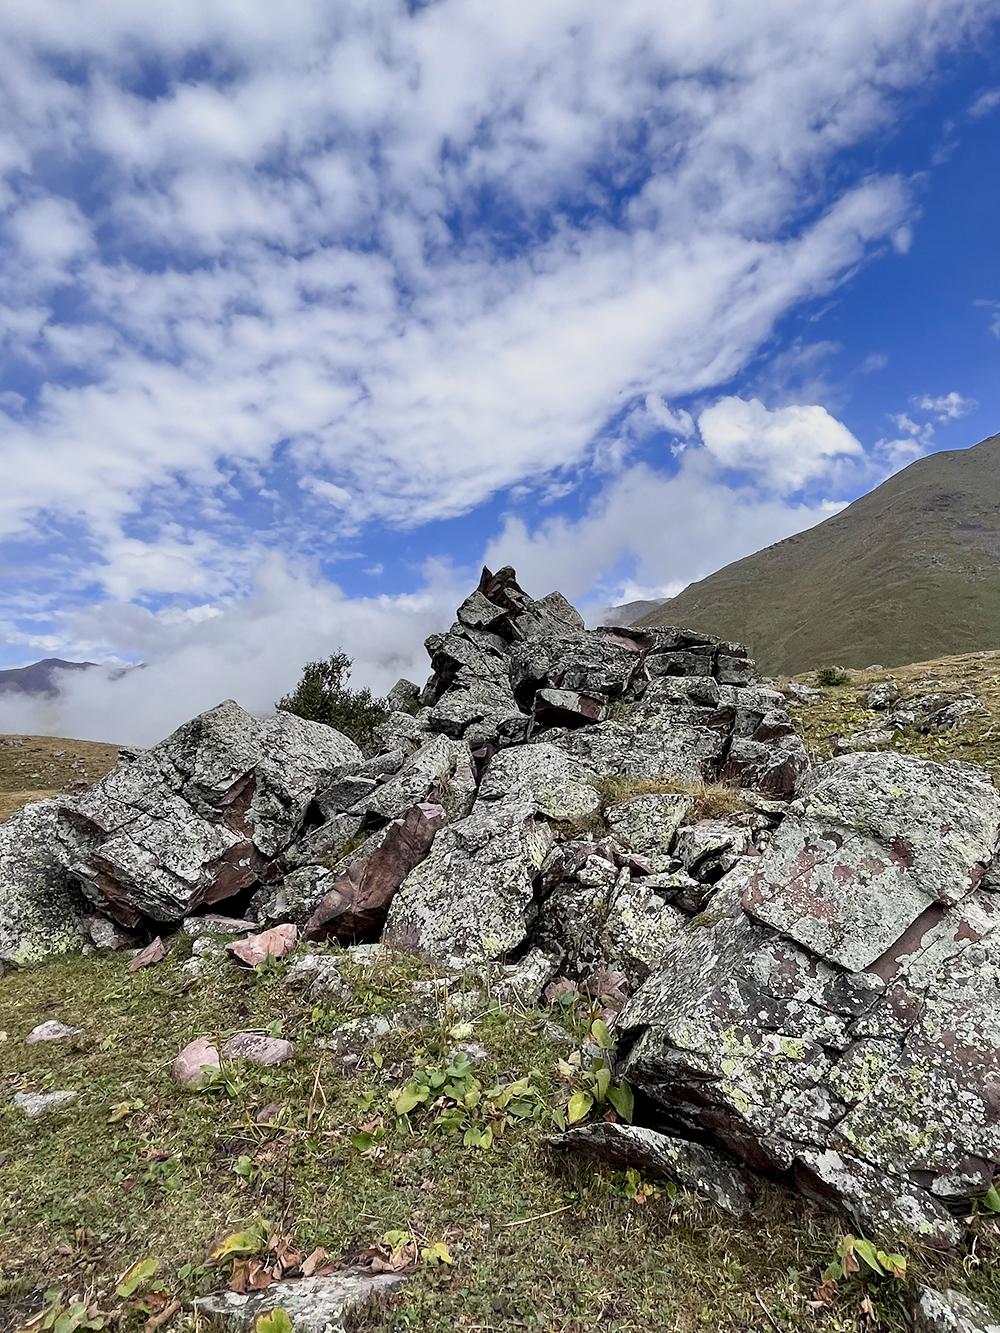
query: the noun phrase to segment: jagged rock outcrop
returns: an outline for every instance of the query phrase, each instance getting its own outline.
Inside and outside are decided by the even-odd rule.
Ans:
[[[0,959],[22,962],[83,942],[76,924],[94,910],[135,931],[137,944],[206,906],[226,902],[265,927],[313,938],[377,939],[457,967],[494,968],[523,996],[587,993],[616,1024],[619,1072],[635,1087],[646,1124],[635,1132],[590,1134],[586,1150],[650,1155],[669,1175],[719,1164],[728,1191],[746,1169],[778,1176],[857,1217],[872,1232],[907,1231],[936,1246],[954,1244],[970,1202],[988,1190],[1000,1160],[1000,966],[995,961],[1000,915],[1000,797],[982,769],[861,750],[813,768],[778,694],[761,686],[741,646],[679,629],[587,629],[559,593],[533,601],[508,569],[484,575],[448,631],[427,640],[433,673],[422,689],[403,680],[390,693],[393,710],[367,756],[338,732],[283,714],[261,722],[229,702],[191,721],[150,751],[127,753],[112,773],[83,796],[30,805],[0,828]],[[699,1143],[709,1155],[675,1149],[677,1135]]]

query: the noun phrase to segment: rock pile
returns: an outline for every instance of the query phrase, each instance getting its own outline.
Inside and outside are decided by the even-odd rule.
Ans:
[[[1000,1157],[1000,971],[994,962],[1000,797],[981,769],[874,752],[849,753],[813,769],[778,694],[760,685],[743,647],[683,629],[587,629],[561,594],[532,600],[507,569],[484,575],[449,630],[426,641],[433,673],[423,687],[401,680],[371,755],[330,729],[283,714],[259,722],[230,701],[191,721],[150,751],[131,753],[86,794],[29,805],[0,828],[0,959],[20,963],[74,946],[135,947],[158,937],[136,964],[155,963],[176,927],[199,937],[207,906],[229,913],[222,931],[416,949],[454,968],[494,969],[531,1001],[579,990],[595,998],[616,1027],[619,1069],[636,1091],[641,1131],[578,1134],[568,1145],[690,1165],[717,1199],[743,1199],[748,1169],[782,1177],[879,1231],[907,1230],[938,1246],[954,1243],[968,1202],[988,1190]],[[871,704],[884,714],[898,701],[885,690]],[[255,941],[234,941],[229,952],[245,957]]]

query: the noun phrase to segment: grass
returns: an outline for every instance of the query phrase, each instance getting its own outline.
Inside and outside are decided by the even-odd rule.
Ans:
[[[900,687],[901,697],[893,707],[905,707],[908,700],[927,693],[941,694],[945,703],[969,693],[977,697],[981,708],[958,727],[930,735],[908,731],[897,736],[886,748],[938,761],[959,760],[977,764],[988,770],[1000,788],[1000,650],[939,658],[882,671],[847,670],[844,685],[822,688],[818,698],[806,703],[790,701],[787,708],[814,761],[821,761],[837,753],[836,740],[878,723],[885,714],[868,711],[864,700],[872,686],[891,679]],[[811,672],[795,678],[799,683],[813,686],[815,678]]]
[[[92,783],[111,770],[117,757],[117,746],[109,744],[32,735],[0,735],[0,820],[6,819],[24,804],[58,794],[77,781]]]
[[[320,1044],[331,1030],[364,1014],[394,1012],[433,972],[410,956],[391,956],[371,968],[347,966],[348,994],[331,1006],[309,1004],[283,985],[284,963],[251,973],[226,959],[193,987],[174,956],[158,968],[129,976],[124,958],[72,958],[6,976],[0,997],[0,1079],[7,1091],[72,1088],[80,1100],[50,1118],[29,1122],[6,1101],[0,1107],[0,1328],[20,1329],[52,1290],[120,1315],[116,1327],[130,1333],[144,1322],[143,1287],[128,1301],[114,1295],[115,1283],[134,1262],[158,1259],[157,1281],[184,1303],[167,1328],[193,1331],[192,1296],[225,1284],[227,1271],[204,1263],[219,1239],[263,1217],[289,1236],[300,1254],[322,1245],[333,1258],[354,1256],[392,1229],[413,1232],[421,1246],[445,1242],[453,1264],[424,1265],[390,1302],[361,1316],[357,1333],[543,1329],[564,1333],[721,1330],[908,1330],[907,1287],[890,1279],[848,1288],[831,1308],[809,1306],[845,1224],[777,1185],[766,1186],[748,1223],[733,1222],[700,1198],[653,1183],[651,1194],[620,1173],[561,1159],[547,1148],[548,1111],[568,1098],[556,1065],[586,1030],[573,1026],[561,1041],[548,1013],[502,1008],[455,976],[450,994],[471,996],[471,1012],[453,1002],[360,1048],[354,1066]],[[433,1068],[446,1060],[459,1007],[473,1038],[490,1052],[475,1072],[484,1088],[530,1074],[544,1119],[510,1120],[487,1151],[444,1134],[424,1108],[397,1120],[390,1099],[419,1067]],[[194,1035],[257,1028],[281,1032],[297,1041],[296,1060],[275,1070],[235,1064],[206,1092],[181,1091],[169,1077],[171,1058]],[[998,1295],[992,1274],[1000,1252],[997,1223],[983,1219],[967,1261],[913,1254],[911,1275]],[[71,1043],[23,1045],[29,1028],[51,1017],[85,1030]],[[256,1124],[256,1113],[268,1103],[282,1108],[275,1122]],[[864,1294],[874,1302],[875,1321],[861,1321]],[[352,1141],[363,1125],[374,1138]]]
[[[667,793],[687,795],[694,804],[689,820],[720,818],[745,812],[751,809],[740,789],[733,784],[718,782],[712,783],[691,779],[662,778],[650,779],[613,775],[596,780],[594,784],[605,808],[638,795]]]

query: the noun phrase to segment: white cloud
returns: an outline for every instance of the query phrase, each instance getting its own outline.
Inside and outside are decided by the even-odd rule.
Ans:
[[[814,187],[831,155],[888,121],[897,89],[922,78],[943,50],[967,37],[992,0],[844,0],[836,14],[793,0],[672,6],[627,0],[611,9],[596,0],[514,0],[499,8],[474,0],[444,0],[408,16],[391,0],[329,8],[312,0],[238,13],[221,0],[142,16],[122,0],[98,0],[83,11],[60,0],[8,5],[4,125],[18,127],[11,172],[33,158],[99,160],[101,253],[88,249],[91,224],[67,200],[12,197],[5,296],[12,311],[41,311],[19,334],[20,350],[51,378],[37,409],[7,421],[1,523],[10,532],[30,524],[39,507],[96,524],[120,524],[155,487],[217,488],[224,469],[261,469],[285,443],[302,475],[351,495],[351,521],[375,515],[403,525],[460,513],[502,489],[581,462],[624,400],[674,398],[720,384],[746,363],[790,306],[830,288],[907,222],[909,199],[900,180],[870,177],[821,210]],[[46,325],[55,279],[36,265],[39,245],[61,278],[72,264],[76,300],[111,336],[89,339],[86,382],[60,380],[60,367],[84,348]],[[482,192],[497,194],[520,239],[515,248],[475,211]],[[594,171],[610,164],[636,189],[623,218]],[[168,83],[154,99],[134,92],[144,58],[160,63]],[[183,72],[191,55],[207,52],[224,78],[199,80]],[[88,76],[71,85],[55,73],[64,54],[83,64]],[[594,205],[587,220],[571,226],[565,205],[584,197]]]
[[[993,88],[984,91],[978,95],[969,108],[969,115],[975,118],[979,118],[987,114],[1000,105],[1000,88]]]
[[[795,492],[809,482],[829,476],[836,465],[845,459],[862,455],[862,446],[846,427],[820,405],[795,405],[769,410],[756,398],[747,401],[730,395],[699,414],[698,426],[706,448],[723,467],[751,471],[782,495]]]
[[[0,732],[21,731],[136,744],[153,744],[186,719],[230,696],[258,716],[270,713],[276,700],[293,688],[306,661],[322,658],[341,648],[354,658],[352,684],[366,684],[383,693],[403,674],[422,684],[430,670],[422,639],[450,621],[455,606],[467,593],[472,574],[459,578],[447,567],[428,566],[424,588],[409,596],[348,599],[337,587],[291,570],[280,557],[269,557],[258,567],[252,594],[220,607],[154,613],[126,602],[105,603],[73,615],[69,628],[79,656],[103,660],[111,643],[149,663],[130,670],[120,679],[104,671],[67,674],[60,700],[35,702],[0,694]]]
[[[912,399],[913,405],[923,411],[936,414],[940,421],[951,419],[959,419],[975,410],[978,406],[978,402],[974,399],[966,399],[954,390],[946,395],[937,397],[926,395]]]

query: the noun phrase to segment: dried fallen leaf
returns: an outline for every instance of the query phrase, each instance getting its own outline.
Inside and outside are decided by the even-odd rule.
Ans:
[[[301,1264],[301,1272],[304,1277],[310,1277],[314,1275],[326,1257],[326,1251],[321,1247],[317,1247],[314,1251],[303,1260]]]

